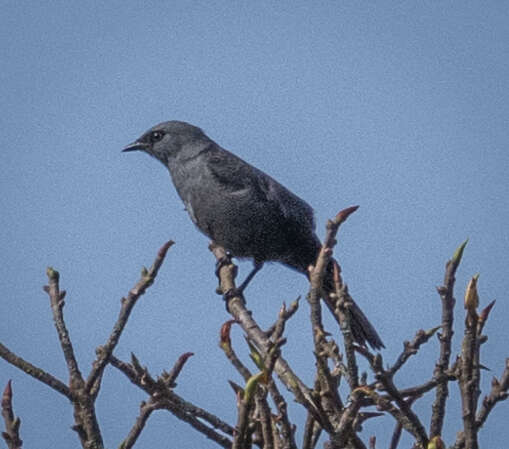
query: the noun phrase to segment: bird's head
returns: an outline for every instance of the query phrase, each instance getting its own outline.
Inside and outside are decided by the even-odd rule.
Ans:
[[[189,148],[192,153],[192,147],[197,147],[203,142],[210,141],[201,129],[188,123],[179,121],[168,121],[158,124],[150,129],[134,142],[126,146],[122,151],[125,152],[141,150],[151,155],[165,164],[171,159],[176,158],[183,148]]]

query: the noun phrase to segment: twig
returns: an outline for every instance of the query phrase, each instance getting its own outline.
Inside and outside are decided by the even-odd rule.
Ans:
[[[64,299],[66,294],[65,290],[60,291],[59,286],[59,272],[48,266],[47,273],[49,283],[44,288],[50,299],[51,309],[52,309],[54,322],[63,353],[66,361],[70,378],[70,388],[72,392],[74,388],[79,388],[83,382],[83,378],[79,369],[74,353],[73,347],[63,317],[63,308],[65,303]]]
[[[353,427],[354,421],[361,406],[361,399],[364,393],[361,389],[357,389],[351,392],[349,400],[349,405],[345,407],[341,415],[338,427],[331,441],[333,447],[342,448],[346,446],[347,441],[351,438],[355,428]]]
[[[476,424],[477,428],[481,428],[484,424],[490,412],[498,402],[505,400],[509,397],[508,390],[509,392],[509,357],[505,362],[505,368],[499,381],[494,377],[492,381],[492,387],[490,393],[483,399],[482,404],[476,418]]]
[[[191,425],[200,432],[227,448],[231,447],[231,441],[219,434],[209,427],[200,421],[201,419],[216,428],[229,435],[234,435],[234,428],[211,413],[183,399],[166,385],[164,381],[154,381],[146,369],[136,369],[133,365],[120,360],[113,355],[110,358],[111,365],[126,375],[131,382],[146,392],[152,397],[157,400],[158,408],[163,408],[168,410],[178,417]]]
[[[263,393],[257,392],[255,399],[256,403],[256,407],[258,414],[258,418],[260,422],[262,438],[263,446],[262,444],[263,449],[274,449],[274,444],[273,421],[271,415],[271,411],[266,399],[266,395],[267,391]]]
[[[94,402],[94,398],[84,390],[85,384],[74,355],[72,344],[64,320],[63,313],[65,290],[60,291],[59,284],[59,273],[49,266],[47,273],[49,284],[43,288],[48,293],[49,297],[55,325],[67,365],[70,377],[69,386],[74,412],[75,423],[72,428],[76,431],[80,439],[82,446],[86,449],[103,449],[103,442],[101,433],[95,412]]]
[[[9,449],[21,449],[22,445],[22,441],[20,438],[19,430],[21,422],[20,417],[15,417],[12,404],[12,389],[11,380],[9,380],[4,390],[1,401],[2,414],[5,424],[6,431],[1,433]]]
[[[321,428],[313,417],[309,412],[307,416],[304,429],[304,433],[303,440],[302,449],[314,449],[318,440],[318,437],[321,433]]]
[[[387,396],[382,396],[374,391],[369,392],[370,397],[377,409],[382,411],[386,411],[391,414],[394,418],[396,422],[401,423],[402,427],[409,433],[419,442],[419,436],[416,432],[415,426],[409,419],[407,414],[403,413],[401,409],[397,407],[391,402],[391,398]],[[426,447],[419,444],[418,447]]]
[[[159,250],[155,260],[149,270],[143,268],[141,278],[138,282],[129,292],[127,298],[122,298],[122,304],[119,316],[106,343],[97,350],[98,358],[93,362],[93,367],[86,381],[86,391],[89,392],[94,388],[94,395],[97,395],[97,391],[99,387],[97,380],[101,377],[111,355],[118,342],[132,310],[138,298],[144,294],[148,287],[152,285],[164,260],[168,250],[174,243],[173,241],[168,241]]]
[[[69,387],[52,375],[28,362],[11,351],[0,342],[0,356],[9,363],[18,368],[27,374],[65,396],[70,400],[73,398]]]
[[[271,378],[268,383],[268,390],[278,411],[278,415],[276,419],[277,424],[280,426],[280,438],[287,444],[286,449],[298,449],[295,440],[295,429],[290,422],[288,415],[288,407],[286,402],[273,379]]]
[[[319,404],[315,400],[309,388],[298,378],[289,365],[281,356],[275,361],[275,370],[278,376],[288,389],[294,393],[296,401],[304,405],[325,428],[332,429],[332,428]],[[228,300],[228,309],[235,319],[241,326],[248,336],[249,339],[255,343],[265,357],[272,345],[270,341],[258,325],[253,319],[250,313],[245,306],[243,298],[239,295],[235,295]],[[236,268],[232,263],[222,265],[219,271],[220,283],[221,291],[226,292],[231,291],[235,291],[235,285],[234,281]],[[215,256],[217,260],[225,260],[226,254],[225,249],[212,243],[209,247]]]
[[[396,424],[392,435],[390,444],[389,449],[396,449],[399,443],[403,428],[402,424],[400,422],[396,422]],[[407,402],[409,407],[411,406],[414,401],[418,398],[418,396],[414,396],[410,398],[405,401]]]
[[[476,428],[479,429],[484,425],[491,411],[498,402],[505,400],[509,397],[508,390],[509,392],[509,357],[505,363],[505,368],[499,381],[495,376],[492,380],[492,387],[490,393],[484,397],[482,404],[476,416]],[[465,448],[465,433],[460,431],[453,447],[455,449],[461,449]]]
[[[248,418],[250,410],[250,405],[239,399],[238,404],[238,418],[236,426],[236,431],[234,435],[234,441],[233,439],[232,449],[247,449],[249,445],[247,441],[248,433],[248,426],[249,422]]]
[[[274,324],[267,330],[266,334],[274,341],[278,339],[282,336],[287,322],[297,311],[299,307],[300,295],[296,300],[292,302],[288,308],[284,302],[279,312],[278,318]]]
[[[172,368],[169,373],[163,372],[161,376],[165,384],[169,388],[176,388],[176,380],[180,373],[183,367],[189,358],[194,355],[192,352],[186,352],[179,357]]]
[[[454,304],[455,306],[454,291],[455,273],[460,263],[464,249],[468,241],[468,239],[458,247],[453,256],[447,263],[444,279],[444,285],[437,288],[441,298],[442,306],[442,331],[439,335],[440,347],[440,354],[433,375],[437,378],[443,378],[445,373],[449,368],[451,352],[451,343],[453,334]],[[437,384],[435,399],[432,406],[432,413],[430,427],[430,438],[441,435],[444,421],[446,401],[448,396],[448,384],[445,382]]]
[[[147,402],[142,402],[140,406],[140,413],[132,427],[128,435],[124,441],[120,444],[119,449],[130,449],[133,447],[141,433],[144,428],[147,421],[152,412],[158,408],[157,404],[155,404],[151,399]]]
[[[279,434],[277,436],[281,441],[282,449],[297,449],[295,438],[295,427],[290,423],[287,404],[271,375],[268,375],[267,388],[278,411],[278,416],[271,422],[279,426]],[[272,346],[264,361],[266,372],[272,374],[276,362],[280,355],[280,347],[285,341],[282,337],[285,329],[286,323],[295,313],[298,310],[300,297],[293,301],[287,309],[285,302],[281,307],[276,321],[266,333],[271,338]],[[274,429],[274,433],[277,433],[277,427],[273,425]],[[276,444],[276,437],[273,438],[275,446],[279,448]]]
[[[220,333],[220,340],[219,345],[224,352],[227,358],[246,381],[253,375],[249,370],[241,361],[236,354],[232,346],[231,341],[230,334],[231,326],[236,320],[229,320],[222,325]]]
[[[239,392],[237,396],[238,415],[236,429],[232,446],[232,449],[248,449],[251,445],[249,427],[249,416],[253,406],[255,396],[257,392],[259,383],[262,379],[266,377],[266,373],[264,371],[260,371],[259,373],[252,376],[246,383],[244,390]]]
[[[159,406],[169,411],[179,419],[191,425],[196,430],[226,449],[231,449],[232,443],[230,439],[220,434],[199,420],[196,415],[188,412],[170,399],[163,398],[159,400]]]
[[[319,424],[314,418],[313,415],[308,412],[307,415],[304,430],[302,449],[313,449],[315,448],[319,438],[322,430]],[[316,394],[320,394],[320,380],[317,372],[315,375],[314,390]]]
[[[396,422],[391,439],[389,449],[396,449],[399,444],[403,428],[402,424],[400,422]]]
[[[377,369],[376,373],[388,395],[393,398],[403,414],[410,424],[411,432],[418,442],[423,448],[427,447],[428,441],[428,437],[424,428],[418,417],[411,409],[410,403],[408,401],[404,400],[399,391],[395,386],[390,376],[383,370],[381,356],[375,360]]]
[[[341,331],[343,336],[347,366],[348,380],[351,390],[353,390],[358,387],[359,383],[358,374],[358,369],[355,355],[354,344],[354,340],[350,320],[351,316],[347,309],[352,306],[352,300],[348,292],[346,284],[341,284],[338,265],[334,263],[334,281],[337,298],[335,312],[339,318]]]
[[[389,372],[383,369],[383,363],[382,356],[378,353],[375,357],[364,347],[356,346],[355,349],[367,359],[371,366],[375,374],[377,379],[382,385],[387,394],[388,398],[383,398],[377,395],[376,396],[379,401],[377,406],[383,405],[383,401],[389,401],[394,400],[400,409],[396,409],[393,405],[385,409],[395,417],[397,422],[401,423],[402,427],[412,434],[419,444],[426,449],[428,442],[428,437],[424,427],[415,413],[411,410],[410,403],[404,399],[401,393],[394,384],[392,377]],[[374,394],[370,397],[375,397]]]
[[[474,276],[469,283],[465,297],[465,307],[467,310],[465,322],[465,328],[459,367],[459,374],[458,378],[461,397],[462,408],[463,430],[465,441],[465,446],[469,449],[478,449],[477,427],[475,423],[475,416],[478,398],[480,394],[479,384],[480,380],[479,355],[480,344],[477,333],[478,323],[477,309],[478,299],[476,284],[477,284],[477,276]]]
[[[312,327],[312,332],[314,344],[314,352],[316,360],[316,371],[320,389],[320,395],[322,407],[327,415],[330,422],[335,426],[339,423],[339,419],[341,414],[341,403],[338,395],[337,386],[331,374],[328,364],[328,358],[327,353],[324,349],[326,342],[326,333],[323,326],[320,299],[322,295],[324,277],[331,258],[333,247],[335,243],[334,237],[339,227],[332,224],[327,227],[328,231],[325,242],[320,251],[315,265],[311,270],[309,275],[310,283],[310,290],[307,297],[310,305],[310,319]]]
[[[407,388],[400,390],[402,396],[404,397],[421,396],[435,388],[438,384],[457,380],[456,375],[452,373],[455,371],[451,369],[444,374],[437,378],[435,377],[424,383],[416,386]]]
[[[392,377],[406,362],[411,356],[417,353],[421,345],[425,343],[439,330],[441,326],[439,326],[426,331],[422,330],[418,330],[414,338],[411,342],[407,341],[403,343],[404,347],[403,351],[398,358],[392,367],[388,371]]]

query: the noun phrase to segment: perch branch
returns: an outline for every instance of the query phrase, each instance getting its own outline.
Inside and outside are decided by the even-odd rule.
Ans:
[[[280,356],[275,363],[275,370],[283,384],[294,394],[296,401],[304,405],[325,428],[332,429],[330,424],[320,405],[314,398],[310,390],[296,375],[285,360]],[[263,356],[267,354],[272,345],[268,337],[253,319],[250,312],[246,308],[244,300],[241,295],[235,295],[228,299],[228,309],[235,319],[241,326],[246,333],[248,337],[260,350]],[[234,280],[236,272],[236,267],[231,263],[221,265],[219,270],[220,288],[222,292],[236,291]],[[209,247],[218,261],[224,261],[227,257],[225,250],[221,247],[212,243]]]

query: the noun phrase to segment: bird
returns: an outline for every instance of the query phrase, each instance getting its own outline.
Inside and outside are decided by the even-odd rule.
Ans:
[[[182,121],[173,120],[157,124],[144,133],[135,141],[123,148],[122,152],[142,151],[157,159],[168,169],[174,185],[191,219],[198,229],[234,257],[241,259],[252,259],[254,268],[241,285],[241,291],[266,262],[278,262],[309,277],[308,267],[315,262],[322,244],[315,232],[314,212],[310,205],[267,174],[220,146],[205,134],[201,128]],[[363,346],[367,343],[374,349],[382,349],[384,345],[378,333],[358,306],[354,302],[349,309],[354,340]],[[332,292],[332,260],[326,270],[324,288]],[[327,294],[323,297],[330,310],[334,308]]]

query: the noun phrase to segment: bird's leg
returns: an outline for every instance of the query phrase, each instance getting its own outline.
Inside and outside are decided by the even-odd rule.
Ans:
[[[225,293],[223,297],[227,301],[235,296],[239,296],[243,298],[243,292],[250,282],[254,277],[258,271],[260,271],[263,266],[263,262],[254,261],[254,267],[244,280],[239,287],[230,290]]]
[[[218,259],[217,259],[216,263],[215,274],[218,278],[219,279],[220,278],[219,274],[220,270],[223,266],[228,265],[232,263],[232,256],[230,252],[229,251],[225,251],[225,255]]]
[[[253,268],[241,284],[237,289],[238,290],[239,290],[241,294],[247,286],[257,273],[259,271],[260,271],[263,266],[264,262],[254,261],[254,265]]]

